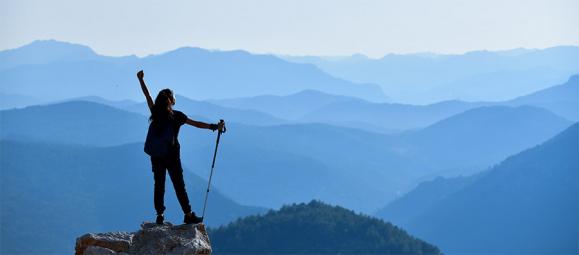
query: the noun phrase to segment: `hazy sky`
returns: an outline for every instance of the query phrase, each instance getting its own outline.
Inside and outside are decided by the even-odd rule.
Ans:
[[[375,57],[390,53],[432,52],[443,53],[455,53],[483,49],[495,50],[521,47],[532,48],[543,48],[558,45],[579,45],[579,0],[393,0],[354,0],[350,1],[330,0],[203,0],[164,0],[100,0],[96,1],[80,0],[0,0],[0,49],[15,48],[37,39],[54,39],[84,44],[105,55],[154,54],[184,46],[194,46],[212,49],[244,49],[252,52],[300,55],[345,55],[360,53]]]

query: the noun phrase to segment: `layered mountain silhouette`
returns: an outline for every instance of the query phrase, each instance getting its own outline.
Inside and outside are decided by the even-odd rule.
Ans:
[[[354,83],[329,76],[313,65],[291,63],[271,55],[257,55],[242,51],[211,51],[198,48],[182,48],[162,54],[142,58],[132,57],[108,57],[97,55],[87,47],[52,41],[35,41],[29,45],[16,49],[0,52],[0,62],[4,63],[8,62],[4,68],[0,68],[0,87],[3,93],[32,96],[37,98],[54,100],[91,95],[117,100],[124,99],[142,99],[135,75],[136,70],[145,69],[148,85],[154,92],[169,87],[181,94],[196,99],[215,99],[264,94],[285,95],[298,92],[305,89],[314,89],[334,94],[350,95],[374,101],[382,101],[386,99],[378,85]]]
[[[545,141],[573,123],[541,108],[526,106],[517,107],[497,106],[476,108],[443,120],[409,135],[408,139],[414,147],[415,159],[423,159],[427,165],[436,165],[443,166],[451,172],[459,171],[455,174],[465,174],[480,170],[500,161],[510,155]]]
[[[234,253],[239,254],[381,254],[442,254],[437,247],[415,238],[393,225],[374,218],[358,214],[338,206],[331,206],[315,200],[306,204],[294,204],[282,207],[279,211],[269,211],[267,214],[243,218],[220,228],[209,230],[213,248],[215,253],[224,254]]]
[[[52,102],[49,100],[45,100],[39,99],[35,97],[23,95],[4,93],[5,92],[0,92],[0,110],[10,109],[15,108],[20,108],[22,107],[35,105],[42,104],[49,102]]]
[[[502,101],[549,87],[553,84],[559,84],[563,82],[571,75],[579,73],[579,47],[573,46],[559,46],[538,50],[517,49],[505,51],[475,51],[457,55],[421,54],[410,54],[406,55],[390,54],[378,59],[372,59],[359,55],[349,57],[326,59],[318,57],[284,57],[284,59],[300,63],[312,63],[333,76],[357,82],[367,82],[381,85],[385,92],[391,97],[393,101],[417,104],[424,104],[447,100],[486,101]]]
[[[74,98],[70,99],[66,99],[58,102],[52,102],[55,103],[59,103],[73,101],[85,101],[106,105],[121,109],[129,109],[133,107],[135,107],[135,105],[139,104],[139,102],[125,99],[126,100],[108,100],[101,97],[95,96],[84,96],[82,97]]]
[[[579,124],[576,123],[561,133],[541,145],[524,151],[507,159],[481,176],[440,181],[434,184],[422,185],[414,191],[382,210],[379,214],[387,220],[392,220],[416,235],[438,245],[448,254],[478,254],[501,253],[546,254],[573,254],[579,251],[577,246],[579,217],[579,158]],[[434,201],[424,205],[424,198],[439,195]]]
[[[375,104],[362,99],[376,100],[354,93],[339,92],[340,85],[324,88],[321,84],[327,84],[316,80],[325,74],[311,75],[299,73],[303,68],[288,67],[289,63],[281,64],[282,60],[266,55],[253,55],[242,52],[218,52],[192,48],[184,48],[163,54],[144,58],[130,57],[107,57],[98,55],[85,46],[55,41],[37,41],[20,48],[0,52],[0,57],[7,66],[0,68],[0,76],[2,108],[20,107],[33,104],[91,95],[114,100],[142,100],[134,75],[135,70],[151,65],[155,67],[154,72],[146,73],[152,93],[166,87],[172,88],[179,94],[189,98],[203,99],[216,98],[236,98],[225,100],[213,100],[209,102],[232,108],[260,111],[282,120],[270,120],[268,116],[255,116],[252,122],[279,123],[283,120],[298,122],[316,122],[362,129],[374,132],[389,133],[424,127],[463,111],[486,105],[504,104],[513,106],[530,105],[542,107],[571,120],[578,120],[579,99],[577,95],[577,79],[570,79],[566,86],[549,88],[544,92],[535,92],[530,99],[519,99],[501,102],[477,102],[447,101],[426,105],[390,104]],[[520,65],[522,69],[536,66],[539,59],[548,59],[548,65],[557,60],[571,71],[574,61],[561,52],[572,52],[574,47],[536,51],[523,51],[524,54],[536,55],[529,64],[511,60],[513,54],[501,53],[482,53],[503,59],[507,54],[509,60],[496,66],[504,68]],[[448,57],[462,63],[478,59],[478,54]],[[489,65],[468,64],[473,71],[497,68]],[[241,70],[229,71],[236,64],[250,71],[245,72]],[[208,89],[218,91],[221,95],[206,96]],[[208,109],[214,106],[199,103],[195,105]],[[437,56],[442,60],[441,65],[448,64],[445,57]],[[559,84],[565,79],[560,78],[549,84]],[[401,59],[415,57],[424,58],[424,56],[400,56]],[[294,82],[300,86],[291,84],[292,79],[304,79]],[[252,90],[251,86],[263,86],[263,88]],[[550,85],[544,83],[539,89]],[[503,80],[501,87],[507,87]],[[567,95],[562,98],[555,95]],[[361,86],[353,84],[353,88]],[[290,79],[285,76],[295,77]]]
[[[143,68],[152,94],[168,86],[177,93],[177,107],[194,119],[209,122],[226,119],[229,131],[222,137],[206,223],[214,227],[250,215],[227,226],[213,228],[223,253],[232,251],[288,253],[365,253],[440,254],[439,249],[405,233],[391,224],[316,201],[305,204],[284,205],[316,199],[370,214],[381,208],[376,215],[401,226],[449,254],[478,253],[576,253],[578,216],[577,154],[579,109],[579,76],[567,76],[578,73],[577,47],[497,52],[473,52],[462,55],[390,55],[381,60],[370,60],[362,56],[338,59],[332,64],[315,57],[296,64],[274,56],[252,54],[242,51],[212,51],[189,47],[146,57],[102,57],[86,46],[41,40],[17,49],[0,51],[0,149],[2,245],[0,253],[69,253],[75,237],[87,232],[127,230],[154,216],[152,201],[152,173],[143,146],[150,113],[141,96],[134,72]],[[186,181],[194,209],[200,210],[217,133],[185,126],[180,133]],[[484,99],[471,102],[452,100],[420,105],[388,103],[379,86],[368,83],[379,83],[399,99],[406,97],[410,101],[430,102],[434,99]],[[182,216],[172,192],[167,192],[168,221],[180,222]],[[328,75],[343,67],[349,81]]]
[[[551,111],[570,120],[579,121],[579,75],[573,75],[565,83],[532,93],[528,95],[515,98],[506,103],[510,105],[531,105],[541,107]]]
[[[239,98],[216,100],[210,101],[216,104],[231,107],[242,109],[249,109],[268,113],[279,118],[290,120],[298,121],[311,112],[316,110],[329,104],[347,101],[355,101],[361,103],[368,103],[370,102],[358,98],[352,97],[332,95],[315,90],[305,90],[297,93],[285,96],[265,95],[243,98]]]
[[[268,113],[279,118],[300,122],[313,122],[330,124],[384,133],[390,133],[403,130],[420,128],[469,109],[486,104],[487,103],[471,103],[455,101],[449,101],[425,106],[400,104],[374,103],[356,98],[332,95],[318,91],[308,90],[286,96],[262,96],[211,101],[216,104],[243,109],[249,109]]]
[[[71,101],[62,103],[38,106],[32,106],[20,109],[13,109],[0,111],[0,119],[2,119],[2,131],[0,135],[2,139],[9,138],[23,140],[40,141],[61,144],[74,144],[104,146],[121,144],[142,141],[146,135],[148,122],[145,116],[125,111],[112,107],[96,103],[84,101]]]
[[[229,107],[225,107],[208,102],[189,99],[189,98],[177,95],[175,100],[178,102],[178,106],[181,111],[186,112],[193,113],[195,117],[206,120],[215,122],[217,119],[209,119],[210,117],[224,119],[229,121],[251,125],[263,126],[285,124],[287,121],[263,112],[249,109],[240,109]],[[146,115],[147,116],[151,114],[146,103],[140,103],[120,108],[130,111]]]
[[[416,218],[419,217],[430,208],[451,195],[471,184],[482,176],[483,176],[488,172],[487,171],[473,175],[448,178],[438,177],[433,180],[422,182],[415,188],[398,199],[392,202],[385,207],[377,211],[374,215],[380,218],[385,219],[397,225],[406,225]]]
[[[331,124],[365,129],[371,131],[385,133],[395,133],[407,130],[419,129],[454,115],[476,107],[486,105],[485,103],[470,103],[458,101],[447,101],[424,106],[418,105],[394,104],[383,103],[381,104],[366,102],[347,101],[330,104],[310,112],[302,117],[302,121],[313,122],[322,122]]]
[[[527,107],[516,108],[504,107],[492,107],[469,111],[422,130],[401,135],[386,135],[324,124],[302,124],[259,126],[229,123],[230,132],[223,138],[218,162],[220,174],[215,180],[215,186],[234,200],[244,204],[275,208],[289,202],[304,202],[315,198],[366,212],[372,212],[423,180],[439,175],[452,176],[480,171],[512,154],[542,142],[568,126],[570,122],[539,108]],[[131,143],[143,144],[148,122],[145,116],[90,102],[68,102],[51,105],[30,107],[22,109],[0,111],[0,117],[8,123],[2,127],[2,138],[65,144],[79,144],[95,146],[107,146]],[[182,160],[190,170],[201,176],[207,176],[215,141],[215,134],[209,131],[190,127],[181,129]],[[195,108],[184,110],[194,118]],[[486,141],[491,141],[500,149],[485,145]],[[262,190],[268,188],[268,193],[264,196]]]
[[[323,123],[383,133],[393,133],[408,130],[414,130],[426,127],[444,119],[471,109],[484,106],[533,106],[546,109],[569,120],[577,120],[579,108],[579,81],[578,76],[573,76],[565,83],[506,101],[494,102],[470,102],[451,100],[425,105],[419,105],[384,103],[373,103],[360,99],[335,95],[309,90],[286,96],[262,96],[210,101],[213,103],[227,107],[259,111],[270,114],[278,118],[300,123],[305,122],[312,122]]]
[[[149,160],[142,152],[142,143],[102,148],[74,145],[56,145],[43,143],[20,142],[0,140],[1,165],[0,192],[2,204],[0,216],[2,224],[1,232],[1,254],[38,254],[71,253],[76,237],[87,232],[101,232],[123,230],[132,230],[144,221],[153,221],[156,214],[153,205],[153,176]],[[211,226],[218,226],[242,216],[264,212],[263,208],[244,206],[240,205],[225,196],[217,189],[212,189],[205,222]],[[190,172],[185,165],[184,177],[193,210],[199,213],[202,208],[207,181]],[[165,198],[167,210],[165,214],[167,220],[176,223],[182,222],[182,213],[169,181],[167,181]],[[30,245],[30,240],[34,240],[34,245]]]
[[[38,65],[62,62],[69,62],[90,61],[99,60],[99,56],[89,47],[82,45],[52,40],[47,40],[45,41],[35,41],[27,45],[15,49],[0,51],[0,70],[8,69],[24,65]]]
[[[236,131],[228,136],[224,144],[231,155],[223,154],[222,170],[226,173],[218,180],[226,191],[237,200],[248,204],[265,203],[276,195],[281,202],[287,193],[281,187],[293,187],[294,195],[302,192],[300,186],[307,190],[311,181],[320,181],[314,187],[325,195],[318,198],[370,212],[373,208],[365,205],[374,205],[380,200],[375,194],[394,197],[412,186],[414,181],[439,175],[453,176],[481,171],[513,154],[542,142],[569,126],[570,122],[539,108],[520,108],[498,107],[469,112],[421,131],[401,136],[390,136],[320,124],[289,125],[270,127],[232,126]],[[286,155],[296,155],[320,162],[307,168],[292,168],[295,164],[276,164],[270,161],[272,152],[281,152]],[[267,196],[259,196],[260,190],[249,188],[258,183],[269,187],[270,180],[280,180],[283,184],[277,188],[272,186]],[[313,174],[326,171],[331,170],[331,176],[340,177],[332,182]],[[194,157],[202,152],[191,152],[193,162],[207,160]],[[259,204],[268,207],[278,207],[280,202],[273,204]],[[498,148],[484,144],[486,141],[493,142]],[[469,128],[461,134],[461,128]],[[288,178],[285,183],[280,178]]]

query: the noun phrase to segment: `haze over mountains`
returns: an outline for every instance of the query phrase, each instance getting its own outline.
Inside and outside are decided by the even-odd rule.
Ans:
[[[518,97],[507,102],[508,105],[533,105],[547,109],[570,120],[579,121],[579,106],[578,102],[579,94],[579,75],[572,75],[566,83],[555,86],[524,96]]]
[[[36,41],[28,45],[16,49],[0,52],[0,63],[10,63],[0,66],[0,83],[2,93],[16,95],[25,95],[45,99],[56,100],[91,95],[115,100],[124,99],[141,100],[141,96],[135,88],[135,70],[144,69],[152,91],[157,91],[166,87],[170,87],[179,93],[195,99],[227,98],[263,94],[283,95],[298,92],[305,89],[314,89],[334,94],[351,95],[374,101],[384,101],[386,98],[378,86],[369,84],[358,84],[335,78],[326,74],[313,65],[291,63],[270,55],[255,55],[242,51],[231,51],[227,52],[211,51],[198,48],[182,48],[159,55],[154,55],[142,58],[132,57],[109,57],[97,55],[89,47],[54,41]]]
[[[475,254],[503,253],[546,254],[574,254],[579,252],[577,241],[579,237],[579,175],[579,124],[576,123],[560,134],[542,144],[511,157],[483,174],[474,177],[443,180],[420,186],[414,191],[388,206],[377,214],[386,220],[393,221],[426,240],[440,245],[441,249],[452,254],[470,253]]]
[[[540,108],[526,106],[514,108],[503,106],[495,106],[467,111],[439,122],[422,130],[395,135],[388,135],[323,124],[306,123],[267,126],[229,123],[230,131],[222,141],[223,151],[220,155],[220,171],[223,175],[214,182],[226,195],[243,204],[276,208],[288,202],[304,202],[315,198],[367,212],[371,212],[396,197],[401,192],[407,191],[421,179],[439,175],[450,176],[473,173],[480,171],[514,153],[542,142],[569,126],[571,122]],[[0,111],[0,118],[3,122],[1,138],[64,144],[75,144],[95,146],[110,146],[142,142],[146,134],[147,124],[146,116],[91,102],[73,101],[57,104]],[[182,160],[196,174],[206,177],[214,142],[213,132],[186,127],[181,130]],[[186,112],[196,112],[194,108],[180,108]],[[267,196],[262,195],[264,189],[268,190]],[[180,102],[188,100],[181,97]],[[211,120],[210,116],[201,117]]]
[[[579,120],[579,75],[574,75],[565,82],[531,94],[518,97],[511,100],[499,102],[483,102],[445,101],[427,105],[419,105],[384,103],[374,103],[351,97],[335,96],[315,91],[306,91],[286,96],[261,96],[221,100],[215,100],[209,101],[222,106],[265,112],[279,118],[297,122],[316,122],[348,127],[383,133],[392,133],[407,130],[423,128],[436,122],[462,112],[479,107],[503,105],[512,106],[531,105],[547,109],[569,120]]]
[[[203,119],[211,118],[213,116],[218,116],[229,121],[234,122],[253,125],[263,126],[284,124],[289,121],[281,119],[264,112],[248,109],[243,109],[221,106],[205,101],[199,101],[190,99],[183,96],[177,95],[176,99],[179,103],[179,109],[185,112],[194,113],[196,117]],[[121,107],[117,107],[125,110],[146,115],[150,115],[150,112],[146,103],[140,103]]]
[[[60,144],[71,144],[105,146],[117,145],[141,141],[147,132],[142,127],[148,122],[145,116],[118,110],[112,107],[81,101],[70,102],[37,106],[32,106],[22,109],[16,109],[1,111],[0,115],[3,123],[0,138],[4,139],[9,138],[14,139],[38,141]],[[109,124],[106,120],[114,120],[114,125]]]
[[[379,84],[388,95],[396,102],[403,102],[415,104],[424,104],[447,100],[486,101],[502,101],[549,87],[553,84],[559,84],[565,81],[570,76],[579,72],[579,47],[573,46],[561,46],[544,49],[518,49],[492,52],[486,51],[475,51],[460,55],[418,54],[399,55],[395,54],[390,54],[378,59],[370,59],[361,55],[339,58],[301,57],[283,57],[284,59],[298,63],[312,63],[331,75],[353,81]]]
[[[155,213],[152,206],[153,182],[149,159],[143,156],[141,143],[102,148],[74,145],[57,145],[46,143],[1,140],[0,145],[1,160],[0,196],[2,203],[0,218],[1,223],[2,254],[58,254],[69,253],[73,251],[75,237],[87,232],[115,231],[119,229],[130,230],[144,221],[151,221]],[[211,216],[206,221],[209,225],[218,226],[242,216],[263,212],[261,208],[240,205],[220,193],[218,189],[214,189],[211,195],[211,206],[207,209]],[[206,180],[188,171],[186,165],[184,173],[191,203],[195,211],[200,211],[206,186]],[[165,197],[167,209],[166,216],[171,222],[179,222],[183,219],[181,210],[172,191],[172,185],[167,181],[167,193]],[[30,240],[34,240],[34,245],[30,245]]]
[[[222,136],[213,185],[216,189],[210,198],[208,223],[214,226],[228,223],[239,217],[280,208],[287,204],[308,202],[314,199],[368,214],[374,214],[401,226],[438,247],[446,254],[499,252],[526,253],[536,250],[545,252],[571,252],[570,240],[577,237],[562,222],[577,222],[576,206],[568,192],[578,185],[570,181],[579,171],[576,154],[578,141],[575,132],[579,118],[579,75],[568,76],[559,81],[559,74],[574,70],[575,60],[562,53],[577,47],[568,47],[531,51],[469,53],[458,56],[433,56],[427,62],[424,56],[395,56],[402,63],[391,70],[408,69],[389,78],[402,79],[402,74],[408,74],[408,84],[429,80],[418,74],[431,73],[434,78],[422,88],[438,90],[424,96],[436,98],[449,91],[471,91],[470,84],[455,90],[447,85],[457,79],[483,81],[496,80],[485,93],[483,86],[472,89],[481,100],[470,102],[460,100],[465,94],[458,93],[449,100],[419,105],[415,104],[386,102],[391,93],[382,93],[379,86],[336,78],[311,64],[296,64],[274,56],[235,51],[224,52],[185,48],[146,58],[99,56],[88,47],[53,41],[39,41],[17,49],[0,52],[0,131],[2,188],[2,253],[10,253],[25,240],[38,233],[42,244],[24,252],[64,253],[78,231],[107,231],[136,225],[134,221],[153,220],[152,176],[147,156],[143,153],[143,143],[147,130],[149,112],[135,76],[136,71],[143,69],[152,94],[165,87],[173,88],[177,94],[176,107],[193,119],[208,122],[226,119],[228,132]],[[216,132],[186,126],[180,131],[181,155],[192,204],[197,210],[201,203],[214,149]],[[45,212],[26,210],[39,204],[51,214],[67,211],[42,223],[43,233],[30,225]],[[171,186],[167,181],[167,197],[174,222],[181,222]],[[320,216],[321,228],[337,234],[330,218]],[[493,89],[504,85],[506,75],[514,78],[513,87],[499,93]],[[221,236],[227,240],[243,229],[232,227]],[[77,214],[88,215],[84,224],[67,224],[67,220],[80,221]],[[540,82],[556,80],[536,86],[521,86],[527,80]],[[533,227],[553,234],[551,239],[533,232]],[[413,91],[413,87],[398,87],[401,94]],[[455,236],[468,231],[467,226],[477,229],[469,235]],[[251,220],[267,221],[269,217],[251,216]],[[534,69],[536,76],[518,77]],[[19,229],[27,229],[13,236],[4,235]],[[463,69],[444,69],[462,65]],[[542,59],[547,69],[539,67]],[[522,247],[531,241],[535,246]],[[354,74],[359,63],[353,63]]]
[[[504,106],[493,106],[473,109],[448,118],[416,132],[408,137],[415,150],[415,160],[421,159],[425,161],[425,165],[436,165],[446,167],[448,171],[453,171],[457,174],[471,174],[482,168],[490,166],[494,163],[498,162],[515,152],[521,151],[548,139],[573,123],[543,109],[529,106],[522,106],[513,108]],[[437,175],[443,175],[440,171]]]
[[[190,98],[199,100],[232,98],[263,95],[287,95],[309,89],[317,90],[331,94],[353,96],[376,102],[384,102],[390,95],[397,103],[433,103],[446,100],[489,101],[502,101],[562,83],[570,76],[579,72],[579,48],[571,46],[549,48],[542,50],[517,50],[501,52],[472,52],[461,55],[388,55],[378,61],[357,56],[335,60],[326,60],[314,57],[303,58],[279,57],[268,55],[256,55],[241,51],[212,51],[196,48],[182,48],[162,54],[139,58],[134,56],[120,57],[109,57],[98,55],[86,46],[55,41],[37,41],[17,49],[0,51],[0,84],[4,85],[3,94],[35,96],[39,99],[55,100],[90,95],[100,96],[109,99],[126,99],[141,100],[134,92],[134,73],[136,69],[155,70],[147,73],[147,78],[156,91],[168,86]],[[57,84],[60,94],[49,88]]]

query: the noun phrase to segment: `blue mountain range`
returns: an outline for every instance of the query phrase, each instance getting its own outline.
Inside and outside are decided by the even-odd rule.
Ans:
[[[10,140],[1,140],[0,145],[1,160],[0,197],[2,202],[1,213],[1,253],[6,254],[60,254],[73,252],[75,238],[87,232],[117,231],[120,229],[133,230],[144,221],[153,221],[156,213],[153,206],[153,177],[149,159],[143,156],[141,143],[107,147],[98,147],[82,145],[56,145],[51,143],[29,142]],[[206,223],[212,226],[218,226],[242,216],[264,212],[263,208],[240,205],[223,195],[217,188],[211,191]],[[185,167],[184,175],[193,210],[200,214],[207,183],[205,179],[194,174]],[[174,223],[182,222],[182,213],[170,184],[167,181],[165,200],[168,209],[165,214],[168,220]],[[32,237],[35,241],[33,246],[28,242]]]
[[[284,95],[298,92],[305,89],[314,89],[334,94],[351,95],[374,101],[385,101],[386,97],[377,85],[352,83],[326,74],[313,65],[291,63],[271,55],[257,55],[242,51],[211,51],[198,48],[183,48],[157,55],[148,56],[143,58],[131,57],[109,57],[97,55],[89,47],[54,41],[36,41],[21,48],[0,52],[0,63],[8,63],[0,66],[0,92],[7,94],[32,96],[41,99],[57,100],[90,95],[116,100],[127,99],[141,99],[135,72],[143,68],[150,86],[154,92],[170,86],[178,93],[194,99],[214,99],[265,94]]]
[[[223,175],[215,180],[215,185],[228,196],[244,204],[276,208],[288,202],[304,202],[314,198],[346,206],[353,209],[370,212],[384,205],[402,192],[407,191],[420,181],[439,175],[451,176],[478,172],[510,155],[540,143],[569,126],[571,122],[540,108],[526,106],[514,108],[503,106],[496,106],[471,110],[449,118],[421,130],[394,135],[387,135],[350,128],[311,123],[274,125],[253,125],[232,122],[228,124],[230,130],[222,140],[219,169]],[[3,121],[1,138],[61,144],[75,144],[93,146],[112,146],[130,143],[143,143],[147,128],[147,116],[92,102],[79,101],[61,103],[0,111],[0,117]],[[205,176],[211,163],[211,152],[214,145],[214,134],[207,130],[186,127],[181,130],[182,160],[196,174]],[[228,108],[212,108],[226,112],[215,112],[213,116],[202,116],[198,118],[196,108],[176,108],[182,110],[192,118],[216,122],[216,117],[229,112]],[[182,98],[177,102],[187,106],[187,99]],[[268,196],[262,196],[264,188],[268,190]]]
[[[510,157],[490,170],[468,178],[441,179],[421,185],[415,190],[381,210],[377,215],[402,226],[421,238],[440,245],[441,249],[450,254],[514,254],[573,254],[578,252],[579,196],[579,124],[576,123],[551,139],[537,146]]]
[[[427,104],[447,100],[478,101],[504,101],[508,99],[550,87],[553,84],[559,84],[567,80],[569,76],[579,73],[579,46],[558,46],[544,49],[518,49],[503,51],[476,51],[452,55],[430,54],[410,54],[404,55],[390,54],[378,59],[372,59],[359,55],[339,58],[307,57],[283,57],[284,59],[298,63],[311,63],[333,76],[356,82],[366,82],[379,84],[392,101],[403,103],[420,104]]]
[[[293,219],[284,205],[318,200],[389,220],[450,254],[479,253],[577,253],[577,202],[579,86],[577,47],[558,47],[542,50],[519,50],[499,52],[473,52],[461,55],[390,55],[376,61],[360,56],[332,59],[280,57],[237,51],[214,51],[195,48],[182,48],[158,55],[115,57],[100,56],[86,46],[54,41],[37,41],[19,48],[0,52],[0,129],[1,253],[70,253],[73,239],[81,233],[134,228],[140,221],[152,220],[152,173],[143,146],[150,112],[144,101],[134,73],[142,68],[153,96],[167,86],[177,93],[176,107],[193,119],[213,123],[225,118],[229,131],[222,136],[210,200],[208,224],[216,227],[242,217],[280,208]],[[184,126],[180,133],[181,153],[188,190],[195,210],[200,209],[217,134],[208,130]],[[167,192],[169,221],[180,222],[181,213],[172,192]],[[315,215],[321,229],[336,229],[331,218]],[[308,205],[343,214],[350,211],[316,202]],[[249,216],[249,222],[269,217]],[[38,240],[37,245],[26,245],[30,239]]]

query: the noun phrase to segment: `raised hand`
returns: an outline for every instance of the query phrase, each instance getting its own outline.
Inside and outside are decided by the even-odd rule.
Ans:
[[[144,74],[143,70],[140,70],[137,74],[138,79],[143,79],[144,78]]]

